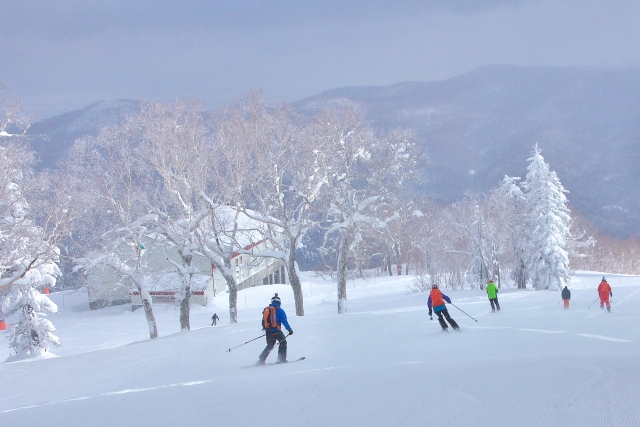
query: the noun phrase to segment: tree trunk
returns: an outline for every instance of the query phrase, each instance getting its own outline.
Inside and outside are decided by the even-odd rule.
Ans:
[[[301,285],[299,277],[297,273],[297,265],[295,255],[295,251],[293,250],[289,253],[288,266],[288,272],[290,284],[292,288],[294,295],[295,307],[297,316],[304,316],[304,310],[303,297]]]
[[[225,279],[229,292],[229,303],[230,323],[233,324],[238,322],[237,317],[237,292],[238,292],[236,280],[232,272],[231,262],[230,259],[225,259],[225,267],[222,271],[223,276]]]
[[[158,333],[157,326],[152,308],[151,302],[147,299],[142,299],[143,306],[146,318],[149,328],[150,339],[154,339],[158,337]]]
[[[516,268],[516,281],[518,289],[525,289],[526,287],[526,280],[524,263],[521,260]]]
[[[192,256],[188,255],[186,256],[181,256],[183,264],[189,271],[187,278],[183,273],[182,276],[183,288],[182,288],[180,304],[180,322],[181,330],[185,329],[190,330],[190,303],[191,289],[190,287],[192,275],[193,274],[191,270]]]
[[[137,281],[135,281],[136,286],[140,295],[145,314],[146,319],[149,327],[150,339],[154,339],[158,337],[158,333],[157,326],[154,315],[151,300],[151,298],[145,285]]]
[[[180,301],[180,325],[182,330],[186,329],[190,331],[190,294],[191,296],[190,284],[185,284],[183,291],[182,299]]]
[[[347,299],[346,291],[347,271],[348,253],[353,237],[353,230],[348,229],[343,236],[338,255],[337,277],[338,299],[338,313],[342,314],[346,312],[346,297]]]
[[[144,281],[145,279],[139,273],[141,265],[142,251],[142,247],[140,243],[136,243],[135,247],[137,256],[136,261],[136,270],[135,276],[131,278],[135,285],[140,295],[149,329],[150,339],[154,339],[158,337],[157,325],[153,311],[152,304],[152,300]]]

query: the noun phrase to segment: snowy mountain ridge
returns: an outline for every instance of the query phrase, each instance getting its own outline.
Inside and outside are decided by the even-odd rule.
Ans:
[[[108,101],[100,101],[84,108],[59,115],[32,124],[27,133],[33,148],[39,155],[41,160],[39,168],[54,168],[57,161],[70,151],[76,139],[85,135],[96,136],[102,128],[123,122],[128,116],[138,113],[141,107],[141,102],[132,100],[112,100]]]
[[[460,76],[437,82],[406,82],[384,87],[355,87],[339,88],[293,103],[296,108],[311,114],[329,105],[357,104],[374,127],[385,130],[401,127],[413,129],[417,134],[421,148],[431,161],[430,167],[425,169],[414,191],[418,197],[430,196],[444,202],[459,200],[468,192],[483,192],[498,185],[505,175],[525,177],[527,161],[536,143],[567,190],[570,206],[580,211],[604,232],[622,238],[640,234],[640,169],[636,164],[640,151],[640,69],[622,69],[488,66]],[[34,147],[43,161],[41,167],[50,167],[69,150],[75,139],[83,134],[95,134],[104,126],[120,121],[140,108],[139,101],[121,100],[100,103],[36,123],[30,129]]]

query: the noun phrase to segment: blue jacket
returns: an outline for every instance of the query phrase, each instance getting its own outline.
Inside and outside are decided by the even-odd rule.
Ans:
[[[292,329],[289,324],[287,320],[287,317],[285,312],[280,306],[278,303],[274,302],[269,305],[277,308],[276,311],[276,321],[279,326],[284,325],[287,330],[291,330]],[[278,332],[278,329],[272,328],[265,331],[269,333],[274,333]]]
[[[446,306],[445,304],[433,307],[433,312],[438,312],[443,310],[447,307]],[[432,306],[432,301],[431,296],[429,296],[428,301],[428,307],[430,312],[431,312]],[[451,303],[451,301],[449,297],[442,293],[441,295],[446,302]]]

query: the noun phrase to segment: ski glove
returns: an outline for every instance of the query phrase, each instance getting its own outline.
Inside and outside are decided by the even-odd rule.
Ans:
[[[610,292],[610,297],[612,297],[612,292]]]
[[[293,334],[293,330],[291,329],[288,330],[290,336],[291,335]]]
[[[429,314],[430,318],[432,315],[432,311],[433,310],[429,309]]]

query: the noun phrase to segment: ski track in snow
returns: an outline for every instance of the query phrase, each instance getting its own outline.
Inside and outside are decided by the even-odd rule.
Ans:
[[[180,383],[152,387],[133,389],[128,389],[111,392],[103,393],[97,395],[80,397],[56,401],[48,402],[40,404],[14,408],[0,411],[0,413],[7,413],[46,406],[61,404],[72,402],[92,399],[111,396],[135,393],[138,393],[150,391],[175,387],[187,387],[215,382],[217,380],[203,380],[201,381],[195,381]]]
[[[640,289],[637,289],[630,294],[626,296],[621,300],[616,302],[615,304],[611,303],[612,308],[614,305],[617,306],[621,305],[625,302],[630,298],[639,292],[640,292]]]
[[[475,326],[468,326],[465,328],[472,329],[485,329],[504,330],[508,329],[520,331],[531,332],[536,332],[548,334],[568,334],[583,337],[598,339],[608,341],[629,343],[634,341],[624,339],[611,337],[600,335],[580,333],[576,333],[568,331],[558,330],[548,330],[529,328],[501,327],[493,327]]]
[[[600,335],[588,334],[578,333],[574,333],[574,335],[579,336],[591,338],[599,339],[607,341],[619,342],[623,342],[628,343],[633,341],[629,340],[628,340],[610,337]]]

